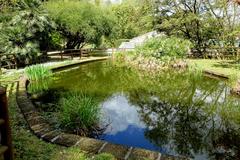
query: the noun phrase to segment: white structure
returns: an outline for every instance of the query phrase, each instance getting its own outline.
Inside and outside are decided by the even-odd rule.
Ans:
[[[156,37],[162,36],[164,34],[160,34],[156,32],[158,31],[151,31],[153,32],[149,32],[143,35],[136,37],[132,39],[128,42],[122,42],[122,43],[119,47],[119,49],[124,49],[129,51],[130,50],[134,50],[136,46],[143,44],[146,40]]]

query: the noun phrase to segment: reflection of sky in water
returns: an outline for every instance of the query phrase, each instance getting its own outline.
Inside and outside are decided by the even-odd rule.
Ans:
[[[178,155],[178,154],[174,149],[174,145],[175,147],[174,141],[170,141],[166,144],[161,147],[157,146],[153,144],[145,137],[144,133],[147,129],[146,125],[140,120],[139,115],[137,111],[137,107],[129,103],[128,100],[127,96],[123,94],[114,94],[114,95],[107,99],[102,105],[104,116],[108,118],[111,123],[110,124],[104,133],[100,138],[113,143],[142,148],[158,151],[162,152],[160,153],[165,153],[173,155]],[[153,99],[151,100],[159,101],[158,97],[153,96],[149,98]],[[150,118],[155,119],[157,116],[153,114],[151,114]],[[197,158],[195,159],[200,159],[204,156],[201,155],[197,155],[201,158]]]
[[[145,128],[145,127],[144,123],[141,122],[138,116],[138,114],[135,106],[130,105],[128,102],[128,99],[123,95],[117,94],[111,97],[102,104],[103,111],[109,119],[111,123],[111,124],[108,128],[105,133],[109,134],[110,135],[114,135],[120,132],[127,130],[130,125],[135,126],[135,128],[140,128],[138,129]]]
[[[101,138],[110,142],[120,144],[137,147],[148,149],[157,150],[163,152],[164,152],[164,150],[158,147],[157,147],[152,144],[145,138],[144,133],[146,129],[146,128],[145,124],[139,119],[138,111],[137,113],[136,107],[128,103],[128,100],[126,96],[122,94],[115,94],[104,102],[102,105],[104,114],[108,117],[111,123],[108,127],[104,134],[101,137]]]
[[[138,107],[129,103],[128,98],[125,94],[118,93],[113,95],[106,100],[102,103],[102,107],[104,115],[103,117],[107,118],[110,123],[103,135],[102,134],[99,138],[113,143],[142,148],[158,151],[162,153],[173,155],[179,155],[175,148],[176,145],[174,140],[169,140],[168,143],[158,146],[154,145],[150,140],[145,137],[145,133],[148,129],[152,130],[143,123],[139,117],[140,116],[138,112]],[[207,159],[208,155],[205,153],[195,153],[190,147],[189,150],[194,155],[194,159],[198,160]],[[155,118],[159,117],[153,113],[149,115],[151,119],[155,121],[159,121]],[[149,96],[152,101],[160,102],[159,98],[155,96]],[[195,95],[200,97],[202,94],[200,90],[197,90]],[[207,103],[209,102],[204,101]]]

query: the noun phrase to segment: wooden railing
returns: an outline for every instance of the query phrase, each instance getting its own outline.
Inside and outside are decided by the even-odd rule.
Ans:
[[[198,56],[203,58],[210,59],[240,59],[240,47],[229,46],[225,47],[214,47],[208,48],[205,50],[203,55],[197,54],[200,53],[196,50],[192,49],[191,54],[189,54],[190,59],[191,58],[193,58],[191,57],[196,58],[196,55],[200,55]]]
[[[8,111],[7,102],[6,89],[0,86],[0,159],[3,158],[5,159],[3,160],[13,160],[12,142],[11,131],[9,119],[9,115]]]
[[[66,49],[62,50],[54,52],[48,52],[48,56],[59,56],[61,57],[61,61],[65,55],[65,57],[71,57],[71,59],[72,59],[77,56],[78,57],[80,58],[84,56],[89,56],[89,52],[90,53],[92,49]]]

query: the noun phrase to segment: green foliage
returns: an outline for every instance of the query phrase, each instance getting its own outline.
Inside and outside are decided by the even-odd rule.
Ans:
[[[182,38],[171,37],[167,37],[163,36],[165,37],[159,37],[150,39],[143,44],[143,45],[138,47],[136,51],[137,53],[137,55],[142,55],[145,57],[152,57],[159,58],[168,57],[177,58],[181,58],[185,57],[191,46],[191,44],[188,40],[180,39]]]
[[[59,32],[55,31],[54,31],[50,33],[50,37],[49,41],[51,49],[60,50],[58,49],[63,48],[64,43],[65,39],[64,38]]]
[[[78,1],[51,1],[47,2],[45,6],[49,13],[52,18],[54,19],[58,26],[57,30],[67,39],[66,48],[78,48],[82,46],[87,43],[92,43],[99,46],[102,36],[107,36],[111,33],[112,27],[112,21],[110,16],[107,16],[108,13],[104,12],[102,8],[90,3]]]
[[[116,23],[114,26],[113,31],[110,37],[110,41],[116,46],[118,46],[119,45],[118,40],[121,39],[130,39],[141,34],[148,32],[153,30],[153,19],[154,21],[153,14],[153,5],[151,0],[139,0],[137,1],[123,1],[121,4],[112,6],[111,9],[114,15],[114,20],[115,18]]]
[[[60,112],[59,113],[59,119],[61,124],[65,129],[76,132],[78,134],[88,134],[87,132],[91,131],[96,127],[98,122],[99,122],[101,114],[100,113],[100,107],[99,107],[97,102],[94,98],[94,97],[89,96],[82,93],[75,92],[71,92],[64,95],[61,99],[59,103]]]
[[[41,1],[37,0],[30,1],[24,0],[17,1],[14,9],[12,10],[15,12],[11,13],[4,14],[9,18],[5,18],[5,20],[0,21],[0,52],[7,54],[14,54],[17,58],[19,63],[26,63],[25,60],[28,59],[28,63],[36,61],[36,57],[40,55],[40,50],[45,50],[47,46],[47,41],[49,36],[48,34],[54,25],[50,20],[47,15],[41,7]]]
[[[198,54],[202,55],[207,47],[210,45],[209,42],[211,40],[215,40],[216,44],[213,44],[219,46],[222,42],[225,46],[228,45],[233,46],[235,40],[237,36],[238,28],[239,23],[236,23],[235,19],[239,13],[238,5],[229,1],[223,0],[204,1],[198,0],[186,2],[184,1],[163,0],[161,1],[156,1],[156,9],[155,26],[160,32],[165,32],[169,35],[174,35],[183,37],[190,40],[194,44],[194,48],[198,50]]]
[[[35,65],[28,67],[25,68],[25,73],[29,80],[33,81],[37,81],[42,80],[46,78],[49,78],[52,74],[51,70],[47,67],[41,64],[37,64],[39,65]]]

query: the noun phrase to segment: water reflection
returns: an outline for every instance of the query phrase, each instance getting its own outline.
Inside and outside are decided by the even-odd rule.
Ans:
[[[201,105],[193,103],[196,102],[200,102],[199,98],[204,101],[210,96],[192,96],[195,101],[191,104],[183,107],[179,102],[179,105],[171,105],[171,103],[162,102],[158,100],[153,100],[147,92],[138,92],[136,91],[131,93],[131,102],[140,108],[139,112],[141,119],[149,129],[145,133],[146,138],[150,140],[154,144],[158,146],[167,146],[170,154],[176,154],[176,153],[201,159],[205,159],[207,157],[217,159],[221,158],[230,159],[240,157],[240,143],[239,145],[240,138],[239,125],[232,124],[218,113],[215,107],[220,107],[221,99],[225,96],[224,93],[219,94],[217,99],[211,98],[211,102],[217,102],[218,106],[214,105],[214,103],[210,105],[208,100],[206,105]],[[196,97],[199,99],[196,101]]]
[[[145,127],[144,123],[140,121],[137,110],[136,111],[136,106],[130,105],[127,98],[122,94],[115,94],[104,102],[102,105],[103,110],[104,114],[110,119],[110,121],[111,124],[105,132],[107,134],[111,135],[115,135],[120,132],[127,130],[130,125],[131,125],[138,129],[145,128]]]

